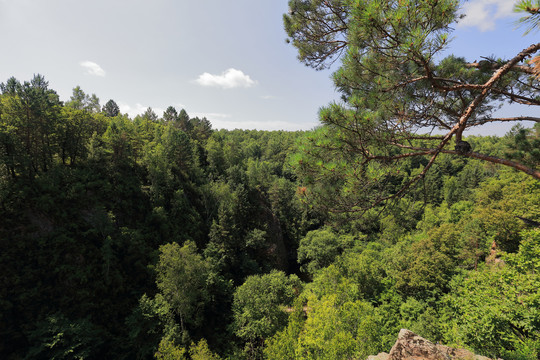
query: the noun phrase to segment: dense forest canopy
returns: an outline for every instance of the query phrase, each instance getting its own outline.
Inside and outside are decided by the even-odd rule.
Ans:
[[[360,218],[349,212],[331,212],[318,191],[331,194],[335,188],[311,188],[309,175],[293,168],[305,142],[314,132],[213,131],[208,122],[171,108],[159,119],[151,110],[133,119],[114,111],[114,106],[99,107],[99,100],[76,87],[72,99],[63,104],[41,75],[25,83],[9,78],[0,97],[1,131],[0,224],[2,328],[2,358],[153,358],[230,359],[339,358],[362,357],[389,348],[400,327],[408,327],[431,339],[468,347],[488,355],[535,359],[540,344],[537,312],[538,284],[536,261],[540,244],[540,185],[533,177],[489,163],[444,153],[420,186],[413,188],[392,207],[371,209]],[[540,127],[527,129],[518,126],[504,137],[468,137],[467,141],[492,156],[511,155],[534,163]],[[421,171],[428,158],[402,163],[400,173],[413,175]]]
[[[10,77],[0,87],[0,359],[360,359],[390,349],[400,329],[405,327],[433,341],[468,348],[482,355],[507,359],[538,359],[540,352],[540,183],[535,175],[540,165],[540,122],[529,128],[517,125],[503,137],[463,136],[464,129],[488,121],[494,101],[539,101],[536,57],[527,62],[491,59],[481,65],[452,57],[435,62],[434,54],[446,44],[444,33],[457,16],[455,0],[351,1],[292,0],[284,24],[303,61],[316,68],[340,61],[335,77],[344,101],[321,110],[322,126],[307,132],[215,130],[206,118],[191,117],[185,110],[169,106],[160,118],[151,108],[133,118],[121,113],[114,99],[102,105],[99,98],[76,86],[70,99],[63,102],[41,74],[26,82]],[[530,0],[519,3],[530,14],[523,24],[537,27],[538,9]],[[427,126],[441,126],[449,131],[442,137],[415,134]],[[471,149],[446,148],[455,139],[467,144]],[[462,118],[474,102],[474,111]],[[528,172],[507,162],[528,168]]]

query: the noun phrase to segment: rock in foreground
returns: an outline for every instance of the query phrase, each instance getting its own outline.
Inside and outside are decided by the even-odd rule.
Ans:
[[[456,349],[446,346],[433,343],[425,339],[406,329],[402,329],[399,334],[398,339],[388,354],[383,352],[375,356],[373,355],[368,357],[368,360],[418,360],[422,359],[435,360],[452,360],[456,359],[471,360],[490,360],[490,358],[474,354],[468,350],[462,349]]]

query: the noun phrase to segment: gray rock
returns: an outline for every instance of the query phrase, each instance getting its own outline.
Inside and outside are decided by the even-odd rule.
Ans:
[[[407,359],[411,360],[416,359],[445,360],[451,360],[452,358],[446,353],[439,350],[435,344],[425,339],[406,329],[402,329],[399,334],[398,339],[391,350],[389,360],[398,360]]]
[[[384,352],[382,352],[377,355],[373,355],[369,356],[367,360],[389,360],[389,354]]]
[[[396,342],[392,348],[389,354],[385,353],[380,353],[376,356],[372,355],[366,360],[418,360],[422,359],[427,360],[490,360],[490,358],[474,354],[468,350],[462,349],[457,349],[446,346],[433,343],[425,339],[406,329],[402,329],[399,334]]]

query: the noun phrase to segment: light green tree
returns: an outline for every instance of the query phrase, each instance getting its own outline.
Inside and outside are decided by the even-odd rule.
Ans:
[[[187,360],[187,357],[185,356],[186,352],[185,348],[176,346],[172,340],[166,338],[163,338],[160,343],[157,351],[154,355],[155,360]]]
[[[202,319],[202,313],[206,299],[206,279],[208,271],[208,266],[202,256],[197,253],[197,249],[195,243],[188,241],[182,246],[176,243],[167,244],[160,247],[160,255],[158,264],[156,266],[156,284],[160,292],[169,305],[173,313],[177,315],[180,323],[181,331],[186,333],[188,325],[198,325]]]
[[[313,359],[358,359],[365,358],[370,354],[378,353],[380,348],[380,341],[378,332],[381,325],[375,309],[369,303],[361,301],[353,301],[339,302],[337,295],[328,295],[318,299],[312,297],[308,298],[307,307],[307,318],[303,330],[300,334],[295,352],[295,358],[304,360]]]
[[[220,360],[221,358],[210,350],[207,343],[205,339],[201,339],[197,344],[192,343],[189,349],[189,353],[192,360]]]
[[[77,86],[73,89],[73,93],[69,101],[66,102],[66,106],[73,109],[80,110],[85,110],[92,113],[96,113],[100,111],[101,108],[99,102],[99,98],[95,94],[89,95],[84,92],[80,87],[81,86]]]
[[[536,229],[522,233],[523,240],[518,253],[509,255],[505,258],[507,265],[494,265],[481,270],[468,273],[466,277],[457,277],[452,283],[453,290],[445,299],[449,306],[446,336],[449,342],[455,342],[472,347],[478,352],[488,356],[510,359],[536,359],[540,353],[540,313],[538,305],[540,301],[540,294],[538,286],[540,280],[538,256],[540,249],[540,232]]]
[[[173,122],[177,121],[178,117],[178,113],[174,107],[173,106],[169,106],[165,111],[163,114],[163,119],[167,122]]]
[[[259,358],[265,339],[269,338],[286,325],[288,316],[287,308],[292,305],[293,301],[298,294],[301,286],[299,279],[294,275],[287,277],[283,272],[275,270],[268,274],[251,276],[247,278],[243,285],[237,288],[234,295],[233,308],[234,321],[233,326],[236,335],[245,341],[248,355],[252,358]]]

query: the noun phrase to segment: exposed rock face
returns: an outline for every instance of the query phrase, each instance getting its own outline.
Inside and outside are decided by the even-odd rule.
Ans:
[[[464,349],[455,349],[443,345],[435,344],[421,337],[406,329],[402,329],[399,334],[398,338],[391,350],[389,354],[385,353],[381,353],[375,356],[369,356],[367,360],[419,360],[421,359],[434,360],[491,360],[488,358],[480,355],[476,355],[469,351]]]
[[[399,334],[398,339],[392,348],[389,355],[389,360],[416,359],[449,360],[451,360],[450,356],[440,351],[436,345],[406,329],[402,329]]]

